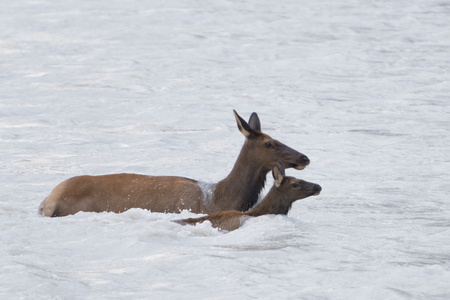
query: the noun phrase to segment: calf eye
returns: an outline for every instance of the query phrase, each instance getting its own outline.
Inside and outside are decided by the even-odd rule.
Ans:
[[[270,148],[274,146],[269,142],[266,142],[265,145],[266,148]]]
[[[293,183],[291,186],[294,188],[298,188],[301,186],[297,183]]]

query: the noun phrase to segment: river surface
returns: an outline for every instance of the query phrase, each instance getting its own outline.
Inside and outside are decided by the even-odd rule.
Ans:
[[[0,8],[0,299],[416,299],[450,299],[450,2],[441,0],[383,1],[230,1],[157,1],[20,0],[3,2]],[[197,215],[186,211],[179,215],[132,209],[124,213],[83,213],[61,218],[46,218],[36,214],[40,203],[58,183],[70,177],[85,174],[136,173],[154,175],[178,175],[213,183],[223,179],[231,170],[245,138],[237,129],[232,109],[248,120],[251,113],[257,111],[264,132],[308,156],[312,164],[302,171],[287,169],[288,175],[318,183],[323,187],[321,195],[295,202],[288,216],[270,215],[251,219],[241,228],[229,233],[219,232],[208,223],[183,227],[170,220]],[[269,174],[263,196],[273,183]]]

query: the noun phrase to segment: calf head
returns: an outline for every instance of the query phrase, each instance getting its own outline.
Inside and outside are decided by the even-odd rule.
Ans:
[[[289,176],[285,176],[285,169],[281,161],[273,168],[272,172],[274,179],[274,184],[276,188],[280,193],[286,201],[292,203],[297,200],[302,199],[315,195],[319,195],[321,191],[321,186],[317,184],[309,182]]]

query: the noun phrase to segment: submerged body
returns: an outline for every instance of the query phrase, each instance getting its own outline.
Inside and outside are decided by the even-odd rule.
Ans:
[[[286,215],[289,211],[293,203],[297,200],[306,198],[310,196],[320,194],[321,190],[320,185],[291,177],[286,177],[283,165],[280,161],[274,168],[273,173],[275,181],[274,185],[269,192],[260,203],[246,212],[242,212],[234,210],[223,211],[210,215],[197,218],[191,218],[174,221],[183,225],[201,223],[205,221],[210,221],[212,226],[221,230],[231,231],[237,229],[246,221],[252,217],[256,217],[267,214],[282,214]]]
[[[159,212],[178,211],[186,207],[185,201],[194,197],[200,200],[195,202],[198,206],[188,205],[193,211],[207,211],[205,204],[205,196],[197,181],[188,178],[171,176],[151,176],[135,174],[111,174],[113,175],[89,176],[80,176],[71,178],[59,184],[44,201],[41,205],[41,213],[46,216],[60,216],[74,214],[80,211],[100,212],[109,211],[120,213],[128,209],[137,207]]]
[[[213,213],[230,209],[244,211],[253,206],[256,202],[260,192],[264,186],[266,175],[280,159],[286,166],[298,169],[304,169],[309,163],[309,159],[304,155],[261,132],[261,125],[258,117],[254,112],[247,123],[234,111],[239,131],[244,135],[246,139],[238,158],[230,174],[207,192],[198,181],[184,177],[168,176],[151,176],[135,174],[118,174],[94,176],[83,175],[71,178],[57,185],[50,194],[41,204],[39,210],[42,215],[51,217],[71,215],[80,211],[95,212],[101,212],[106,211],[119,213],[131,208],[139,208],[146,209],[156,212],[165,212],[178,213],[183,210],[189,210],[195,213]]]

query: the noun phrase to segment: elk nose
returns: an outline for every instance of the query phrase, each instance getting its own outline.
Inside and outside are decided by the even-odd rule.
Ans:
[[[304,164],[304,165],[308,165],[310,164],[310,160],[307,156],[303,155],[298,159],[298,162]]]
[[[321,186],[316,184],[313,190],[313,195],[319,195],[322,189]]]
[[[314,191],[318,193],[321,192],[322,189],[320,185],[316,185],[314,189]]]

